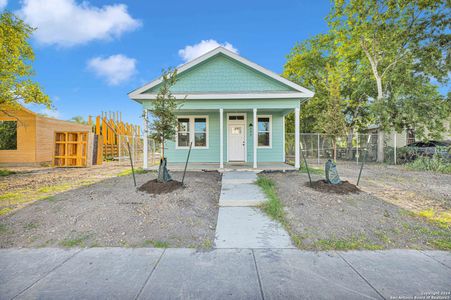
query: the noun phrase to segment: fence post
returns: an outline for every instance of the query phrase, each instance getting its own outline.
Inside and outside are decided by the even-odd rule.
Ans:
[[[358,165],[359,162],[359,135],[360,134],[356,133],[357,136],[356,141],[356,161]],[[351,142],[351,148],[352,146],[352,140]]]
[[[320,162],[320,135],[321,134],[317,133],[317,163],[319,166]]]
[[[397,135],[395,130],[394,135],[394,163],[396,166],[397,162]]]

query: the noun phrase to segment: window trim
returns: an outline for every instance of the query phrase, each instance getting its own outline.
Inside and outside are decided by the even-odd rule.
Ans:
[[[253,124],[256,126],[257,126],[257,139],[256,137],[257,143],[257,149],[271,149],[272,147],[272,131],[273,133],[272,126],[272,115],[257,115],[257,124]],[[258,143],[258,136],[259,132],[263,132],[264,131],[260,131],[258,127],[258,119],[260,118],[269,118],[269,146],[259,146]]]
[[[189,143],[193,142],[192,149],[209,149],[209,116],[207,115],[177,115],[177,121],[184,118],[189,119],[189,124],[190,128],[189,133]],[[206,120],[206,146],[195,146],[195,119],[197,119],[198,118],[205,118]],[[184,150],[189,149],[189,146],[179,146],[178,141],[178,127],[177,125],[176,132],[176,139],[175,143],[176,145],[176,149]]]

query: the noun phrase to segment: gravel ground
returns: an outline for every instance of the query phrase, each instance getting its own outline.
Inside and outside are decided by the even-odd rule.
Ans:
[[[445,175],[436,175],[420,173],[416,174],[406,174],[401,170],[388,167],[386,178],[383,169],[370,166],[365,170],[360,193],[343,195],[320,192],[305,186],[308,181],[307,174],[295,172],[289,173],[271,173],[263,175],[268,177],[275,181],[278,195],[284,207],[288,224],[292,234],[299,238],[301,248],[312,250],[335,249],[364,249],[406,248],[427,249],[435,248],[446,249],[451,249],[451,228],[444,226],[439,226],[417,216],[413,212],[405,209],[416,208],[414,209],[437,207],[444,209],[449,208],[451,199],[449,193],[451,186],[451,176]],[[352,182],[356,181],[352,176],[355,171],[358,175],[358,169],[348,168],[339,165],[338,170],[342,177],[346,177]],[[392,194],[383,192],[384,186],[390,187]],[[322,175],[312,175],[313,180],[323,179]],[[423,193],[427,194],[427,203],[422,203]],[[398,197],[391,200],[394,191]],[[367,177],[372,174],[371,182]],[[434,182],[427,185],[427,181]],[[383,194],[384,198],[377,196]],[[412,193],[417,194],[413,198]]]
[[[58,194],[46,200],[42,200],[7,215],[0,216],[0,248],[10,247],[89,246],[115,246],[198,247],[209,248],[213,244],[221,184],[221,174],[214,172],[188,172],[185,179],[186,187],[168,194],[154,195],[138,191],[134,188],[131,176],[114,177],[94,184]],[[138,187],[148,181],[156,177],[155,173],[137,174]],[[172,172],[174,179],[181,180],[181,172]]]

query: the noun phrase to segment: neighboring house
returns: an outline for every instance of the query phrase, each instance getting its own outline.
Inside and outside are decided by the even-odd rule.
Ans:
[[[55,145],[55,132],[66,132],[71,131],[82,132],[91,132],[91,126],[41,116],[23,107],[16,110],[9,110],[5,112],[0,111],[0,164],[9,165],[17,165],[24,164],[28,165],[49,164],[52,162]]]
[[[165,154],[170,162],[185,162],[190,143],[193,143],[190,162],[217,163],[219,168],[224,168],[224,164],[230,162],[252,163],[253,168],[257,168],[260,162],[271,163],[280,163],[285,161],[285,138],[284,134],[285,116],[292,111],[296,113],[295,129],[298,139],[295,143],[299,144],[299,115],[301,102],[311,98],[314,93],[222,47],[217,48],[178,68],[178,80],[171,90],[176,98],[183,102],[178,112],[178,126],[175,141],[167,141]],[[161,77],[129,93],[130,98],[142,104],[145,113],[152,109],[152,102],[160,89]],[[300,160],[299,148],[296,148],[295,167],[299,167]],[[147,159],[144,157],[144,168],[147,168]]]

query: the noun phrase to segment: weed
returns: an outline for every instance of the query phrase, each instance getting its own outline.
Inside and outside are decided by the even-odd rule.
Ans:
[[[5,224],[0,224],[0,234],[5,233],[6,233],[8,229],[7,230],[7,225]]]
[[[73,186],[70,184],[62,184],[60,185],[56,185],[43,187],[37,190],[38,193],[49,193],[62,192],[67,190],[71,188]]]
[[[85,242],[85,240],[89,237],[86,235],[75,238],[67,239],[62,240],[59,244],[64,247],[80,247],[84,246]]]
[[[319,240],[314,243],[315,248],[322,250],[356,250],[360,249],[373,250],[378,250],[383,249],[383,246],[381,245],[368,242],[367,238],[363,236],[353,236],[349,238],[337,239],[323,239]]]
[[[210,239],[206,239],[202,242],[201,247],[201,248],[206,249],[211,249],[212,247],[212,241]]]
[[[152,246],[156,248],[168,248],[170,243],[163,241],[145,240],[143,243],[144,246]]]
[[[16,172],[5,169],[0,169],[0,176],[6,176],[16,174]]]
[[[6,207],[1,209],[0,210],[0,216],[8,213],[13,210],[11,209],[13,208]]]
[[[24,224],[24,229],[29,230],[38,228],[40,226],[37,223],[31,222],[29,224],[28,222],[25,226]]]
[[[308,169],[310,174],[323,175],[325,174],[325,172],[322,168],[318,168],[310,166],[308,166]],[[307,173],[307,169],[304,163],[302,163],[299,169],[299,172],[302,173]]]
[[[132,175],[132,170],[130,169],[126,169],[128,170],[125,170],[117,174],[119,175],[116,176],[120,177],[125,176]],[[138,168],[134,170],[135,174],[144,174],[148,172],[148,171],[141,168]]]
[[[429,171],[443,173],[447,174],[451,174],[451,162],[443,158],[438,155],[434,155],[433,157],[418,157],[413,161],[406,164],[405,165],[406,168],[411,170],[418,171]]]
[[[444,212],[436,212],[432,208],[418,212],[418,216],[425,218],[430,221],[435,223],[439,226],[443,228],[449,228],[451,225],[451,212],[448,211]]]

